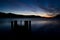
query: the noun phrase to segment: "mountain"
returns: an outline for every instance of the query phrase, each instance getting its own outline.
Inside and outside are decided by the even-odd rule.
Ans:
[[[52,18],[48,18],[39,16],[31,15],[18,15],[11,13],[6,13],[0,12],[0,18],[41,18],[52,19],[60,19],[60,15],[58,15]]]
[[[0,12],[0,18],[42,18],[40,16],[30,15],[18,15],[11,13],[6,13]]]
[[[51,19],[55,20],[53,19],[57,20],[60,20],[60,15],[56,15],[56,16],[52,18]]]
[[[58,15],[53,18],[60,18],[60,15]]]

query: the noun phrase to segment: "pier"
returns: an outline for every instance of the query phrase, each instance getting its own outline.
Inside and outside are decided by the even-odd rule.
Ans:
[[[31,33],[31,21],[23,21],[24,23],[24,25],[22,25],[22,21],[20,21],[20,25],[19,26],[17,20],[14,21],[11,21],[11,29],[13,32],[20,33]]]

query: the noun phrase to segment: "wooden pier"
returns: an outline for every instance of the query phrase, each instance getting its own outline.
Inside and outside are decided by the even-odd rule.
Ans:
[[[22,21],[20,21],[20,25],[18,25],[16,19],[15,21],[11,21],[11,30],[18,33],[19,31],[20,33],[25,32],[23,33],[31,32],[31,21],[24,21],[24,25],[22,25]]]

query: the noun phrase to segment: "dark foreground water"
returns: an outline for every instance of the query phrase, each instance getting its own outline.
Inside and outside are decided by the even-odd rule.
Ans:
[[[47,19],[43,20],[45,19],[40,19],[34,18],[36,19],[30,18],[26,18],[16,19],[12,19],[6,18],[8,19],[4,18],[6,19],[0,19],[0,35],[2,35],[2,34],[6,36],[5,34],[9,35],[7,36],[13,36],[12,37],[16,35],[14,32],[13,35],[10,35],[13,33],[8,34],[7,31],[8,33],[11,29],[11,21],[17,20],[19,26],[20,24],[21,19],[22,21],[22,25],[24,25],[24,20],[30,20],[31,22],[31,24],[32,36],[37,37],[35,36],[48,35],[53,35],[51,34],[55,35],[59,35],[60,31],[60,21],[58,20],[53,19],[52,21],[52,19],[50,20],[51,19],[45,20]]]

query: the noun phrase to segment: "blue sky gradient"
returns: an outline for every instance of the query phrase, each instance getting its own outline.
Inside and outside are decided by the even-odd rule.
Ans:
[[[56,16],[54,15],[60,14],[60,0],[0,0],[0,12],[8,12],[17,14],[30,15],[34,15],[47,16]]]

